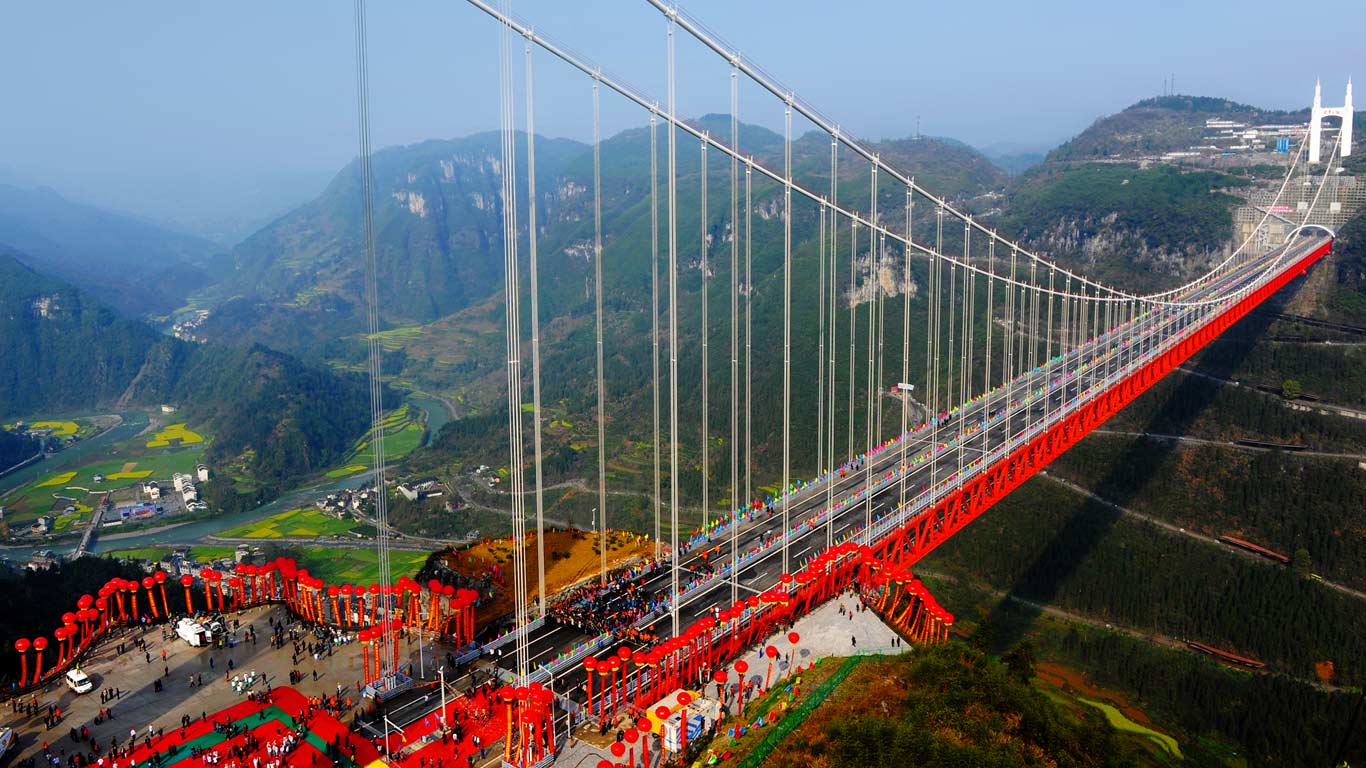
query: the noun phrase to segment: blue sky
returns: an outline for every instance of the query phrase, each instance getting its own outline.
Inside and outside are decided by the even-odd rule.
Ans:
[[[919,116],[923,131],[979,145],[1051,146],[1103,115],[1161,91],[1164,76],[1175,72],[1179,92],[1216,95],[1273,108],[1307,107],[1315,76],[1323,77],[1328,101],[1336,101],[1353,66],[1366,63],[1366,2],[1321,0],[1305,20],[1302,5],[1264,0],[995,2],[691,0],[682,7],[857,135],[873,138],[910,135]],[[314,187],[353,156],[356,147],[351,3],[346,0],[97,3],[52,1],[9,5],[0,29],[0,66],[6,74],[4,119],[0,121],[0,177],[47,184],[76,196],[156,214],[203,199],[208,210],[234,191]],[[497,126],[495,24],[464,0],[370,0],[372,141],[376,147],[460,135]],[[664,19],[643,0],[515,0],[512,11],[638,87],[664,98]],[[590,128],[588,86],[542,55],[536,58],[538,129],[585,140]],[[727,66],[690,39],[679,39],[680,112],[689,116],[728,108]],[[777,126],[782,108],[750,88],[742,93],[741,117]],[[602,106],[605,132],[643,123],[642,114],[609,97]]]

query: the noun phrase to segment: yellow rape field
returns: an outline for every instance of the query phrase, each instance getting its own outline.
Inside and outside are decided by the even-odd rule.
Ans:
[[[187,428],[187,424],[181,423],[169,425],[154,435],[153,439],[146,444],[148,448],[168,447],[173,440],[178,440],[180,445],[189,445],[203,442],[204,438],[200,435]]]

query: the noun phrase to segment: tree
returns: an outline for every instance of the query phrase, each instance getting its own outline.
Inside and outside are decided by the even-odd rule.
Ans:
[[[1302,577],[1307,577],[1310,575],[1312,566],[1310,554],[1307,548],[1302,547],[1297,549],[1294,553],[1292,561],[1292,568],[1295,573]]]
[[[1013,676],[1023,683],[1028,683],[1034,675],[1036,659],[1035,650],[1033,644],[1027,640],[1014,646],[1003,656],[1002,660]]]
[[[1287,379],[1283,382],[1282,389],[1282,394],[1285,399],[1290,400],[1295,400],[1300,398],[1302,394],[1302,387],[1300,382],[1295,379]]]

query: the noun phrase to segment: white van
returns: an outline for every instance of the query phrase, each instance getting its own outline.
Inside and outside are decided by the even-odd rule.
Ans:
[[[73,668],[66,673],[65,678],[67,684],[72,690],[78,694],[88,693],[94,689],[93,681],[79,668]]]
[[[196,647],[207,645],[211,641],[204,626],[190,618],[183,618],[176,624],[176,634],[190,645]]]

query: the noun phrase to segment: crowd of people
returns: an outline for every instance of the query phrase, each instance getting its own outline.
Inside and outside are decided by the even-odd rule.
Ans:
[[[654,567],[645,567],[609,579],[606,584],[594,583],[577,587],[550,607],[550,616],[555,620],[594,634],[610,632],[623,637],[634,632],[633,625],[648,614],[661,609],[667,604],[666,596],[657,594],[646,586]]]

